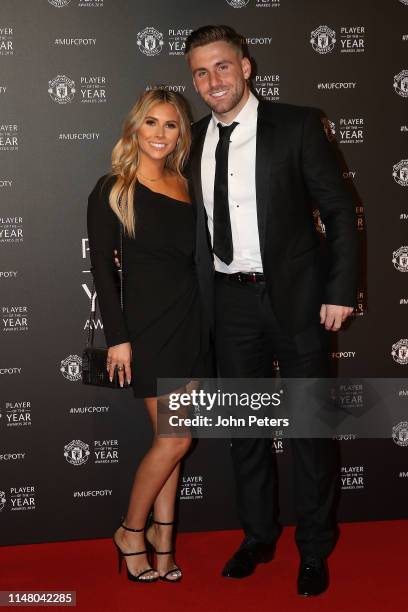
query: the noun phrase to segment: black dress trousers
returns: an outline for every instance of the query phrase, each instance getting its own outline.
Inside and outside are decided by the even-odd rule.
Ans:
[[[216,274],[216,345],[219,374],[221,378],[266,378],[272,375],[273,358],[279,358],[281,377],[328,377],[327,334],[320,324],[318,317],[310,335],[314,337],[313,350],[299,349],[296,343],[280,325],[276,319],[264,283],[242,284],[225,276]],[[330,439],[299,439],[290,439],[292,449],[295,502],[297,518],[296,543],[302,555],[313,554],[324,557],[331,552],[337,535],[333,510],[338,480],[338,447],[336,442]],[[281,531],[278,521],[276,463],[272,448],[271,439],[251,439],[233,438],[231,447],[233,467],[235,475],[238,512],[241,523],[247,538],[266,543],[275,543]]]

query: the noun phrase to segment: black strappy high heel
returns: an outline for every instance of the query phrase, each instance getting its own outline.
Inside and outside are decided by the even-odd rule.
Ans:
[[[179,582],[182,577],[182,571],[174,562],[174,566],[163,575],[163,576],[159,574],[159,579],[167,582]],[[160,551],[157,551],[153,545],[148,538],[146,534],[147,545],[151,552],[157,555],[173,555],[173,549],[164,552]],[[151,517],[149,527],[152,526],[152,523],[155,523],[159,525],[174,525],[174,521],[172,522],[162,522],[158,521]],[[169,578],[168,576],[177,572],[180,574],[173,578]]]
[[[135,575],[130,572],[126,563],[127,575],[128,579],[135,582],[142,582],[149,583],[154,582],[158,580],[158,576],[154,576],[147,578],[143,578],[148,572],[157,571],[150,567],[141,571],[139,574]],[[143,550],[138,552],[124,553],[113,538],[113,541],[116,547],[118,554],[118,572],[121,573],[123,558],[127,556],[132,556],[144,554],[148,554],[148,550]],[[136,532],[143,532],[145,528],[139,529],[133,529],[128,527],[121,523],[121,527],[127,531]]]

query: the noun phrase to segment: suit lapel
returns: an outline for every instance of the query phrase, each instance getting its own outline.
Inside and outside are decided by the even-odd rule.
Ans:
[[[270,201],[270,183],[271,169],[273,161],[272,146],[274,135],[274,127],[269,118],[265,116],[266,106],[260,101],[258,108],[257,132],[256,151],[256,169],[255,173],[256,189],[257,210],[258,226],[261,254],[265,252],[267,217]]]
[[[199,128],[193,136],[193,142],[190,161],[191,173],[191,177],[195,193],[197,208],[199,213],[204,211],[204,206],[202,189],[201,170],[201,161],[203,148],[208,125],[210,119],[210,115],[201,121]]]
[[[190,175],[195,198],[194,198],[197,216],[196,237],[196,255],[198,256],[206,250],[212,251],[209,245],[207,221],[203,197],[201,170],[201,161],[204,143],[210,116],[201,120],[195,128],[193,132],[193,140],[190,158]]]

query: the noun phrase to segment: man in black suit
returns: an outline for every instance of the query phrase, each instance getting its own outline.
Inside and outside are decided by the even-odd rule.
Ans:
[[[242,38],[229,26],[205,26],[191,33],[186,44],[186,53],[196,91],[213,112],[193,125],[193,144],[189,170],[197,217],[197,269],[209,324],[214,333],[219,376],[227,378],[271,377],[273,358],[278,357],[282,377],[318,377],[327,375],[326,330],[337,331],[352,311],[356,294],[356,234],[352,200],[345,188],[332,146],[327,139],[317,109],[258,101],[250,90],[251,63],[243,51]],[[293,451],[297,521],[296,540],[301,557],[298,579],[298,594],[317,595],[326,589],[328,582],[326,558],[334,546],[336,531],[333,515],[333,503],[338,475],[334,442],[326,439],[295,439],[291,441]],[[239,517],[245,533],[244,541],[222,571],[224,576],[241,578],[252,573],[258,563],[271,558],[280,531],[276,516],[275,482],[270,439],[232,439],[232,457],[235,474]],[[312,200],[319,209],[326,231],[329,258],[327,267],[323,264],[312,214]]]

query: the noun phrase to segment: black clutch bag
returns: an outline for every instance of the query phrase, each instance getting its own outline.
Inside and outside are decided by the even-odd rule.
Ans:
[[[94,309],[92,306],[92,298],[91,301],[91,309],[88,322],[89,324],[88,328],[87,343],[82,355],[82,383],[86,385],[90,385],[121,389],[128,388],[129,386],[125,378],[123,387],[120,386],[118,372],[116,368],[115,370],[112,382],[109,379],[109,374],[106,367],[108,348],[104,347],[95,347],[94,342],[95,322],[97,306],[97,297],[94,302]],[[120,240],[120,256],[121,270],[119,271],[120,279],[120,298],[121,308],[123,312],[123,281],[122,277],[123,263],[123,244],[122,229],[121,227]],[[94,296],[95,286],[94,282],[91,295]]]
[[[120,388],[119,379],[117,369],[115,369],[113,380],[110,383],[109,374],[107,370],[106,365],[108,350],[106,347],[102,347],[86,346],[82,354],[82,380],[83,384],[101,386],[113,388]],[[123,389],[127,386],[126,380]]]

